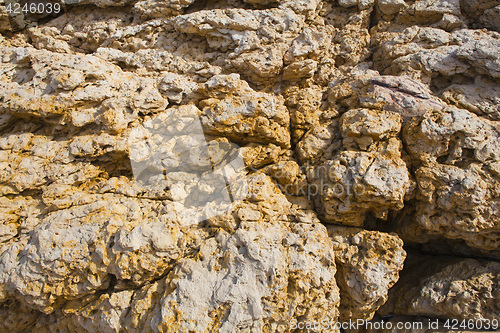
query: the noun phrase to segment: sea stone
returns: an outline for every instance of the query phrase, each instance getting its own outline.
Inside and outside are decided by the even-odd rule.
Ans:
[[[317,325],[355,320],[407,320],[498,317],[499,202],[498,78],[500,74],[498,20],[499,6],[496,0],[401,1],[397,0],[213,0],[65,0],[60,13],[7,13],[8,0],[0,2],[0,331],[25,332],[73,331],[78,332],[291,332],[301,328],[318,333],[327,330]]]
[[[370,320],[381,305],[385,303],[389,290],[399,278],[399,272],[403,267],[406,254],[402,247],[404,243],[397,235],[348,227],[328,226],[328,232],[333,241],[338,269],[338,282],[341,294],[340,309],[340,321],[355,321],[359,319]]]
[[[498,301],[498,279],[500,266],[498,262],[471,259],[443,258],[437,259],[429,256],[413,257],[408,270],[401,273],[401,280],[391,289],[388,302],[383,307],[380,312],[384,314],[392,313],[406,315],[438,316],[448,318],[484,320],[490,320],[497,319],[499,314]],[[414,279],[418,276],[418,282]]]

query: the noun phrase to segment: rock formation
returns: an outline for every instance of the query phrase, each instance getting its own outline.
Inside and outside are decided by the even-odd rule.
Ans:
[[[448,319],[490,321],[500,318],[500,6],[496,0],[145,0],[18,0],[0,0],[0,332],[277,332],[404,332],[387,328],[343,327],[348,321],[435,322],[442,328]]]

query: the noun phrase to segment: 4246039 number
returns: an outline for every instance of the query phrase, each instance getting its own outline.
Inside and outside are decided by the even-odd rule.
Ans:
[[[447,329],[450,330],[464,329],[475,330],[479,329],[479,330],[483,329],[490,330],[490,329],[497,330],[500,326],[499,319],[491,319],[493,320],[485,319],[471,319],[467,320],[467,319],[462,320],[454,319],[448,319],[443,326]]]
[[[60,13],[62,9],[59,3],[52,4],[54,3],[29,3],[22,5],[18,3],[10,3],[6,5],[6,10],[8,14],[23,14],[21,13],[28,14],[52,14],[52,13],[56,14]]]

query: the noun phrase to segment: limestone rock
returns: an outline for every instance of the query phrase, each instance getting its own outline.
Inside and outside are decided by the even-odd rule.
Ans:
[[[247,82],[239,80],[239,75],[221,76],[212,77],[204,86],[204,93],[208,98],[201,101],[200,106],[203,110],[201,114],[201,122],[207,134],[226,136],[238,142],[247,143],[252,142],[271,143],[286,148],[290,146],[290,135],[286,126],[289,122],[289,115],[282,98],[264,93],[256,92],[248,86]]]
[[[207,99],[202,101],[203,111],[201,118],[203,126],[208,134],[226,136],[236,141],[248,143],[249,140],[264,143],[269,142],[287,148],[290,146],[290,139],[288,130],[285,126],[289,121],[289,116],[288,111],[283,104],[283,99],[279,98],[263,93],[255,93],[242,96],[229,97],[221,100],[215,99]]]
[[[321,255],[311,263],[307,253],[310,247],[316,251],[319,244],[308,243],[306,248],[301,250],[304,239],[292,231],[279,237],[282,232],[279,224],[273,232],[256,224],[248,224],[231,236],[220,234],[200,248],[199,260],[185,260],[167,277],[174,292],[168,292],[158,301],[157,310],[142,318],[140,308],[132,305],[132,318],[139,318],[138,325],[145,325],[160,314],[161,304],[173,304],[162,311],[160,325],[176,326],[180,330],[191,328],[200,331],[212,328],[216,328],[222,332],[233,332],[238,326],[241,330],[246,327],[256,330],[271,331],[283,331],[288,329],[283,323],[297,316],[318,320],[329,314],[335,315],[338,300],[337,289],[334,278],[334,271],[322,269],[329,260],[333,260],[333,256],[328,257],[329,250],[325,250],[325,262],[320,259]],[[288,238],[293,250],[297,244],[297,250],[286,252],[278,244],[282,242],[282,237]],[[318,307],[308,309],[301,306],[301,300],[316,299]],[[216,323],[210,318],[217,314],[228,319]],[[225,244],[218,251],[218,242]],[[314,237],[314,228],[308,234]],[[177,310],[182,313],[181,318],[176,314]],[[305,225],[307,231],[312,225]],[[238,284],[232,282],[236,277]],[[282,317],[275,317],[280,312]],[[297,225],[298,230],[304,229]],[[308,237],[306,232],[303,237]]]
[[[488,9],[484,11],[484,13],[479,17],[479,21],[480,25],[481,25],[488,28],[496,30],[498,32],[500,32],[500,25],[498,22],[498,20],[500,16],[500,5]]]
[[[168,15],[177,15],[181,13],[183,8],[187,7],[192,4],[194,0],[154,0],[146,0],[142,1],[137,1],[134,6],[134,10],[140,15],[142,19],[148,19],[167,16]]]
[[[358,320],[407,320],[498,317],[498,266],[500,238],[499,53],[499,3],[494,0],[208,0],[62,0],[60,13],[6,12],[11,0],[0,0],[0,332],[295,332],[294,325],[300,323],[309,332],[350,331],[324,328],[321,324]]]
[[[389,15],[397,13],[402,9],[406,8],[407,6],[405,2],[400,0],[379,0],[378,2],[377,0],[377,5],[381,12],[386,15]]]
[[[67,315],[56,320],[50,325],[65,330],[97,330],[105,332],[112,332],[122,327],[129,332],[152,331],[151,322],[159,329],[193,330],[197,331],[216,330],[222,332],[232,332],[246,329],[279,332],[289,331],[286,322],[294,318],[306,318],[313,321],[337,317],[338,291],[335,280],[334,260],[331,247],[322,249],[326,235],[319,225],[288,225],[279,223],[269,226],[253,222],[244,224],[233,236],[222,231],[202,244],[195,258],[182,260],[166,277],[134,292],[126,291],[105,295],[81,308],[67,308],[63,310]],[[300,305],[314,299],[317,305],[313,308],[306,308]],[[306,242],[307,237],[312,237],[319,242]],[[109,318],[106,322],[98,318]],[[311,249],[316,255],[310,254]]]
[[[316,59],[321,56],[321,54],[327,50],[331,43],[332,35],[333,31],[327,27],[309,28],[310,27],[304,29],[294,40],[284,56],[285,63],[289,64],[293,62],[300,61],[308,58],[312,59]]]
[[[26,309],[23,304],[15,301],[2,304],[0,311],[0,316],[1,320],[0,325],[0,330],[5,331],[20,332],[25,331],[39,320],[43,315],[39,312],[34,310]]]
[[[317,166],[311,170],[310,178],[319,192],[317,199],[321,214],[325,221],[355,226],[362,226],[367,213],[373,213],[376,217],[386,219],[389,209],[396,210],[403,208],[405,196],[410,192],[412,186],[406,164],[401,158],[401,144],[395,137],[400,130],[401,118],[398,114],[384,111],[380,112],[359,109],[350,111],[342,115],[340,129],[343,137],[342,144],[344,150],[334,155],[324,163]]]
[[[416,214],[414,220],[414,227],[432,235],[442,235],[447,238],[464,240],[468,245],[479,249],[494,250],[499,246],[498,215],[497,207],[498,195],[498,132],[496,124],[481,118],[465,110],[452,108],[448,108],[442,111],[429,112],[425,114],[419,125],[413,124],[407,127],[404,138],[415,164],[420,166],[416,171],[416,178],[418,185]],[[400,221],[403,232],[414,238],[419,232],[410,229],[407,218],[403,217]]]
[[[450,0],[435,2],[427,0],[419,0],[406,8],[408,9],[399,15],[398,20],[405,21],[406,25],[410,22],[418,24],[428,24],[444,30],[450,30],[455,29],[463,25],[461,18],[460,0]]]
[[[143,274],[129,276],[116,272],[116,278],[108,288],[112,293],[88,298],[82,307],[81,300],[70,301],[59,305],[58,309],[44,309],[52,314],[36,323],[42,330],[49,326],[64,330],[86,330],[113,331],[123,327],[132,332],[150,330],[150,322],[160,329],[176,327],[180,330],[190,329],[200,331],[215,329],[230,332],[247,327],[252,329],[268,331],[289,331],[285,323],[295,318],[319,321],[328,318],[337,318],[339,297],[335,274],[335,262],[334,249],[325,227],[319,223],[291,223],[287,221],[287,201],[266,176],[255,174],[250,182],[251,194],[247,202],[236,208],[238,219],[235,231],[231,231],[229,221],[234,218],[231,214],[225,215],[228,220],[214,219],[211,223],[224,229],[214,229],[214,234],[194,247],[191,255],[176,261],[174,267],[165,270],[163,275],[154,280]],[[117,256],[117,269],[122,272],[129,270],[136,273],[142,268],[162,267],[149,259],[171,261],[168,251],[178,251],[183,232],[178,229],[176,236],[166,230],[162,233],[159,229],[148,231],[148,224],[143,223],[128,231],[119,231],[113,238],[115,243],[110,247],[87,249],[104,260]],[[131,283],[138,284],[138,289],[134,292],[129,290],[119,291]],[[83,255],[74,274],[79,274],[83,263],[90,255]],[[75,286],[74,291],[81,296],[86,294],[85,288]],[[52,289],[50,299],[54,300],[62,296]],[[31,306],[48,301],[30,299]],[[127,259],[134,251],[138,256],[131,262]],[[65,240],[70,247],[69,232],[66,228]],[[144,278],[154,282],[146,284],[142,283]],[[165,244],[169,234],[173,242]],[[64,229],[59,226],[58,238]],[[76,283],[81,279],[76,278],[69,283]],[[46,285],[44,291],[49,292],[50,288]],[[11,270],[11,282],[15,275]],[[113,265],[107,261],[109,269]],[[59,264],[58,273],[63,268]],[[106,252],[112,256],[106,258]],[[311,301],[316,306],[310,307]]]
[[[380,71],[385,74],[396,74],[405,73],[409,75],[421,77],[427,83],[433,75],[439,74],[449,76],[460,74],[472,77],[479,75],[484,75],[493,78],[498,78],[500,74],[500,62],[498,54],[494,50],[498,49],[500,38],[499,33],[466,29],[456,30],[451,33],[435,28],[414,26],[407,28],[401,32],[394,32],[394,37],[382,43],[380,49],[374,54],[374,58]]]
[[[280,155],[283,154],[283,150],[278,146],[271,143],[266,145],[263,145],[255,143],[249,143],[249,144],[241,148],[242,154],[246,165],[252,170],[257,170],[261,168],[266,165],[274,163],[278,161]]]
[[[199,35],[205,37],[210,47],[228,53],[227,62],[243,73],[255,82],[260,83],[277,75],[283,67],[283,57],[288,48],[288,44],[299,31],[303,23],[303,18],[299,16],[289,9],[283,9],[255,10],[249,11],[238,9],[203,11],[179,16],[174,19],[174,25],[177,30],[186,33]]]
[[[402,277],[390,292],[389,300],[380,311],[384,314],[392,313],[406,315],[414,315],[437,316],[447,318],[485,320],[498,319],[499,311],[498,279],[500,266],[498,262],[481,261],[473,259],[453,259],[426,257],[418,257],[411,262],[408,270],[401,273]],[[418,282],[414,279],[419,276]]]
[[[328,102],[335,107],[360,108],[367,108],[394,112],[400,114],[404,123],[410,120],[422,115],[428,110],[441,109],[447,105],[443,101],[433,95],[432,91],[427,86],[416,80],[403,76],[380,75],[377,71],[367,70],[361,66],[358,68],[354,68],[348,75],[344,75],[330,82],[327,94]]]
[[[10,16],[6,9],[4,0],[0,4],[0,32],[9,31],[13,30],[10,21]]]
[[[381,111],[383,112],[374,112],[371,110],[363,109],[347,111],[341,118],[341,129],[344,147],[362,150],[369,150],[369,147],[376,141],[388,140],[389,138],[394,137],[401,131],[401,117],[396,113]]]
[[[342,153],[336,158],[325,165],[319,166],[315,172],[319,174],[322,169],[328,173],[328,178],[321,178],[314,183],[321,189],[321,196],[320,200],[325,221],[355,226],[362,226],[368,212],[372,213],[379,218],[386,219],[389,209],[398,210],[402,208],[405,195],[410,186],[408,173],[404,160],[379,157],[376,153],[358,152],[347,151]]]
[[[313,60],[309,59],[304,61],[294,63],[289,65],[283,69],[283,79],[288,80],[298,80],[305,77],[312,77],[317,69],[317,62]]]
[[[297,145],[297,151],[299,159],[303,164],[309,162],[316,164],[324,156],[330,156],[335,152],[342,148],[342,142],[340,134],[338,118],[329,122],[312,127],[302,138],[302,139]]]
[[[338,4],[344,7],[350,7],[355,6],[357,5],[359,9],[365,9],[373,5],[375,1],[369,1],[371,0],[366,1],[340,0]]]
[[[102,124],[111,131],[119,132],[125,129],[129,123],[137,118],[137,112],[151,112],[165,108],[169,102],[163,98],[158,91],[156,82],[150,78],[143,78],[129,73],[125,73],[117,66],[108,63],[94,56],[60,54],[47,51],[40,51],[33,48],[13,48],[8,50],[3,58],[4,77],[1,84],[6,96],[1,100],[0,111],[5,114],[15,113],[33,116],[58,118],[62,121],[69,121],[75,126],[81,127],[90,123],[97,123]]]
[[[474,28],[479,28],[484,27],[492,29],[499,31],[498,18],[498,4],[494,1],[484,0],[480,1],[476,0],[464,0],[460,2],[465,14],[471,18]]]
[[[323,100],[324,90],[319,87],[312,86],[307,88],[301,89],[297,87],[292,87],[286,91],[286,98],[285,103],[290,113],[290,118],[293,143],[295,143],[304,136],[305,133],[316,126],[320,125],[321,120],[327,120],[324,118],[336,116],[338,113],[333,110],[329,112],[323,108]],[[294,63],[288,66],[293,66],[298,63]]]
[[[468,110],[482,116],[488,117],[489,119],[498,121],[500,118],[499,100],[500,92],[498,86],[494,84],[490,80],[484,79],[472,84],[454,84],[446,88],[441,97],[449,103]]]
[[[114,276],[118,279],[127,283],[138,285],[161,275],[169,266],[172,259],[177,258],[204,237],[201,230],[190,233],[179,229],[179,225],[166,225],[160,220],[168,217],[142,217],[140,204],[133,200],[120,200],[119,197],[108,194],[86,199],[94,201],[49,214],[39,223],[30,237],[9,246],[2,254],[0,263],[2,274],[0,278],[2,302],[13,296],[39,310],[50,313],[64,301],[88,295],[98,290],[108,288]],[[146,200],[143,204],[156,205],[155,211],[161,212],[162,206]],[[17,265],[17,258],[24,258],[23,264]],[[183,251],[181,243],[187,246]],[[61,282],[66,287],[60,288]],[[153,220],[147,224],[148,218]],[[97,231],[102,230],[102,234]]]
[[[403,243],[399,236],[372,231],[367,231],[362,229],[334,226],[328,226],[328,232],[333,241],[338,269],[337,278],[341,294],[340,307],[340,318],[341,322],[361,319],[368,320],[372,318],[375,312],[387,299],[388,291],[397,281],[407,253],[402,249]]]

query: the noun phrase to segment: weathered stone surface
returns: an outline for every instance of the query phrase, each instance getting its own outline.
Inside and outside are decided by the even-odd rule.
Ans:
[[[174,27],[180,32],[199,35],[206,38],[210,48],[226,53],[226,65],[234,68],[247,76],[255,83],[261,83],[278,75],[283,66],[283,57],[291,40],[300,30],[303,24],[303,17],[299,16],[289,9],[254,10],[250,11],[239,9],[200,11],[195,13],[182,15],[174,19]]]
[[[202,100],[200,104],[203,110],[201,117],[202,124],[208,134],[225,136],[237,142],[249,143],[249,142],[272,143],[286,148],[290,147],[290,136],[288,128],[289,120],[289,115],[282,98],[267,94],[253,91],[246,83],[241,87],[231,87],[233,78],[227,83],[223,83],[225,78],[213,77],[205,85],[208,96],[220,95],[222,93],[218,88],[227,87],[228,91],[222,94],[228,96],[222,99],[210,98]]]
[[[498,5],[495,1],[485,0],[464,0],[460,2],[464,13],[471,19],[473,28],[483,28],[483,27],[495,30],[500,32],[500,28],[498,20],[499,16],[499,9]]]
[[[482,15],[479,18],[479,25],[484,26],[484,27],[496,30],[498,32],[500,32],[500,25],[498,19],[499,21],[500,15],[500,5],[488,9],[484,11]]]
[[[134,6],[134,10],[140,15],[142,19],[147,19],[163,17],[170,15],[177,15],[182,13],[182,9],[192,4],[195,0],[175,0],[171,1],[159,0],[145,0],[143,1],[137,1]]]
[[[128,124],[138,118],[138,111],[145,112],[156,112],[166,107],[169,103],[158,92],[156,79],[148,78],[143,78],[133,74],[123,72],[120,68],[92,55],[73,55],[61,54],[29,48],[11,48],[4,54],[2,65],[4,69],[1,85],[4,93],[0,106],[0,113],[55,118],[61,122],[69,122],[75,126],[80,127],[93,123],[101,124],[107,129],[113,132],[119,132],[127,128]]]
[[[419,229],[435,237],[439,235],[453,239],[463,239],[469,246],[487,250],[493,250],[499,247],[499,215],[497,203],[499,199],[498,188],[499,177],[498,166],[499,151],[498,146],[498,130],[496,124],[481,118],[465,110],[448,108],[442,111],[429,112],[417,123],[413,123],[405,129],[404,138],[414,164],[419,166],[415,173],[418,186],[416,206],[413,219],[416,230],[412,230],[407,218],[403,217],[400,222],[403,232],[419,243]]]
[[[339,114],[334,110],[324,110],[323,103],[324,88],[316,86],[312,86],[307,88],[301,89],[295,86],[291,86],[286,92],[286,99],[285,103],[290,113],[290,122],[293,142],[296,143],[311,129],[321,126],[321,122]]]
[[[23,237],[21,241],[10,245],[1,255],[1,290],[2,300],[14,297],[36,309],[50,313],[65,300],[78,298],[109,287],[114,277],[131,285],[139,285],[162,275],[170,266],[170,261],[180,257],[207,236],[206,231],[183,229],[177,224],[161,222],[168,216],[158,214],[162,209],[169,210],[165,205],[144,201],[143,205],[149,206],[149,212],[159,212],[154,216],[142,216],[140,201],[123,199],[113,194],[86,196],[90,202],[51,213],[38,223],[29,238]],[[17,258],[23,258],[19,264]]]
[[[494,84],[493,81],[485,79],[481,79],[473,84],[454,84],[450,86],[443,92],[442,97],[445,100],[449,103],[468,110],[477,114],[496,121],[500,120],[500,91],[498,85]]]
[[[92,221],[83,213],[78,217],[78,211],[93,209],[88,205],[60,212],[81,220],[79,224],[65,222],[59,213],[51,224],[43,221],[21,251],[32,258],[25,261],[30,267],[29,275],[8,268],[17,248],[12,246],[2,254],[2,296],[7,297],[13,289],[18,291],[11,295],[52,315],[37,323],[42,326],[49,324],[64,330],[88,330],[111,331],[124,327],[131,331],[148,331],[149,323],[154,322],[159,329],[176,327],[180,330],[193,329],[197,331],[216,329],[229,332],[246,327],[269,331],[286,331],[287,327],[283,323],[295,318],[320,321],[324,318],[336,318],[339,298],[336,279],[334,248],[324,226],[318,223],[291,223],[286,220],[288,202],[264,175],[255,175],[250,179],[251,194],[248,202],[236,208],[237,220],[230,214],[209,223],[225,228],[212,234],[208,229],[173,227],[171,223],[148,221],[135,211],[139,223],[127,223],[125,229],[116,227],[121,224],[116,210],[112,211],[109,198],[93,205],[97,208],[106,202],[106,211],[99,214],[91,214]],[[97,240],[96,224],[106,220],[106,237]],[[95,298],[89,291],[107,288],[114,291]],[[58,249],[48,257],[35,258],[45,252],[44,245]],[[126,203],[120,207],[122,213],[132,217],[131,205]],[[194,254],[176,261],[183,247]],[[55,288],[64,274],[67,287],[59,291]],[[89,295],[88,304],[82,309],[81,301],[74,298]],[[119,290],[133,285],[141,287],[137,292]],[[163,270],[156,278],[149,276],[151,269]],[[159,281],[143,286],[146,280],[150,281]],[[114,272],[105,273],[106,267]],[[304,305],[315,302],[314,307]],[[101,214],[112,216],[110,220]],[[33,266],[34,261],[42,266]],[[60,303],[63,299],[71,302]]]
[[[500,59],[496,51],[500,44],[500,35],[495,32],[465,29],[456,30],[451,33],[435,28],[414,26],[405,29],[401,32],[390,32],[394,37],[389,39],[386,35],[387,40],[381,43],[380,47],[374,55],[376,66],[383,74],[404,74],[417,77],[427,83],[432,77],[438,74],[448,77],[459,74],[471,77],[482,75],[497,79],[500,75]]]
[[[3,304],[0,308],[0,329],[3,331],[21,332],[25,331],[35,324],[37,320],[43,317],[41,313],[35,310],[28,309],[27,310],[23,304],[15,301],[11,301]]]
[[[436,2],[427,0],[419,0],[407,7],[407,10],[403,12],[398,16],[397,21],[404,21],[406,25],[407,23],[420,24],[428,24],[447,31],[463,27],[463,23],[461,19],[460,2],[459,0],[449,0]]]
[[[404,242],[397,236],[374,231],[368,231],[363,229],[334,226],[328,226],[328,232],[333,241],[338,269],[337,278],[341,293],[340,308],[340,322],[362,319],[367,320],[372,318],[375,312],[387,299],[388,291],[399,278],[398,272],[402,269],[406,254],[402,247]]]
[[[422,245],[422,250],[426,253],[430,254],[443,255],[451,255],[461,257],[482,257],[486,259],[491,259],[495,260],[500,259],[500,253],[499,249],[489,250],[483,249],[479,249],[475,247],[468,246],[465,241],[458,239],[452,239],[440,237],[436,239],[432,239],[428,242]]]
[[[378,152],[371,153],[347,151],[339,154],[337,158],[324,165],[320,165],[314,172],[320,173],[323,169],[328,176],[320,179],[314,183],[321,189],[320,196],[321,210],[324,214],[324,219],[329,222],[357,226],[362,226],[367,212],[373,213],[376,217],[386,219],[389,209],[399,210],[404,206],[403,202],[406,192],[410,188],[409,177],[405,162],[399,158],[395,160],[378,156]]]
[[[396,210],[403,208],[405,195],[409,194],[412,186],[406,164],[401,158],[401,142],[395,138],[401,127],[401,117],[396,113],[381,111],[374,111],[363,109],[356,109],[344,113],[340,120],[340,129],[342,136],[342,144],[344,151],[339,152],[330,159],[310,170],[310,177],[319,193],[317,200],[321,214],[324,220],[329,222],[355,226],[362,226],[367,213],[373,213],[377,218],[386,219],[389,209]]]
[[[498,291],[500,263],[496,262],[481,261],[473,259],[439,258],[426,256],[414,258],[410,264],[410,268],[401,273],[402,277],[390,292],[389,301],[381,308],[381,313],[385,314],[392,313],[406,315],[413,315],[436,316],[446,318],[489,320],[498,319],[500,309],[498,305]]]
[[[404,1],[398,0],[379,0],[378,2],[377,0],[377,5],[382,14],[389,15],[397,13],[401,10],[407,7],[406,3]]]
[[[327,94],[329,103],[338,108],[367,108],[394,112],[399,114],[404,122],[422,115],[428,110],[443,109],[446,105],[439,98],[435,97],[428,87],[420,82],[404,76],[381,75],[377,72],[372,70],[367,70],[361,66],[352,70],[348,75],[344,75],[330,82]]]
[[[498,317],[498,266],[500,238],[499,83],[500,74],[498,1],[490,0],[312,0],[71,0],[61,1],[61,13],[7,13],[6,0],[0,0],[0,332],[294,332],[298,322],[309,332],[324,332],[319,323],[362,319],[385,320],[384,314],[396,314],[390,321],[404,320]],[[433,255],[434,259],[412,260],[416,253]],[[404,263],[405,277],[397,283]]]
[[[10,21],[10,17],[5,6],[5,1],[1,1],[0,4],[0,32],[9,31],[13,30],[12,29],[12,26]]]

